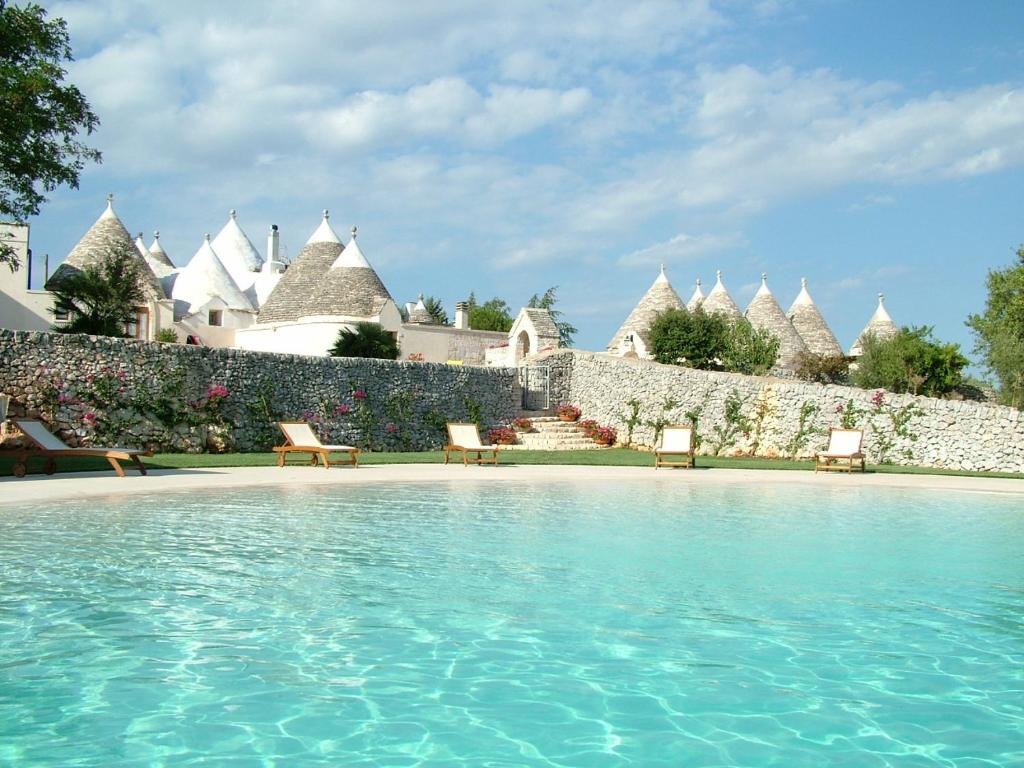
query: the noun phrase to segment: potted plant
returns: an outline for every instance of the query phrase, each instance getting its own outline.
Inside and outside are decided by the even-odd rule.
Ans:
[[[527,418],[515,418],[512,423],[516,432],[525,433],[533,432],[533,425],[531,420]]]
[[[564,404],[558,406],[555,410],[555,414],[561,421],[570,422],[577,421],[582,413],[580,408],[570,404]]]
[[[578,422],[578,427],[586,437],[593,438],[593,433],[599,426],[598,421],[591,419],[583,420]]]
[[[515,430],[505,426],[492,429],[487,432],[487,440],[490,444],[501,445],[508,445],[515,444],[517,440]]]
[[[599,426],[593,432],[592,439],[600,445],[611,446],[616,442],[617,436],[617,430],[609,426]]]

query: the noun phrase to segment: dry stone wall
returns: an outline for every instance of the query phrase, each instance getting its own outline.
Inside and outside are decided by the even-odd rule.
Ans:
[[[639,424],[633,429],[633,443],[650,446],[655,442],[655,423],[697,422],[701,454],[809,457],[826,446],[829,427],[842,425],[843,418],[865,430],[864,446],[869,461],[976,471],[1024,472],[1024,419],[1017,409],[987,404],[872,392],[855,388],[696,370],[594,353],[558,351],[535,360],[533,368],[550,368],[551,404],[571,403],[581,407],[584,417],[617,427],[624,442],[628,431],[627,422],[633,411],[628,401],[637,400]],[[529,380],[544,380],[540,370],[531,370]]]
[[[282,441],[275,421],[294,419],[312,421],[324,442],[392,450],[437,449],[446,442],[445,422],[479,419],[486,427],[509,422],[520,400],[515,369],[488,369],[409,362],[299,356],[226,349],[214,349],[111,338],[0,330],[0,393],[11,395],[10,416],[42,416],[70,444],[123,444],[167,451],[264,450]]]

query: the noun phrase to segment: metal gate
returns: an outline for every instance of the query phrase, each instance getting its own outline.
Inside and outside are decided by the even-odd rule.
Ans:
[[[524,367],[519,368],[519,381],[521,392],[521,408],[525,411],[543,411],[550,408],[550,389],[551,369],[547,367]]]

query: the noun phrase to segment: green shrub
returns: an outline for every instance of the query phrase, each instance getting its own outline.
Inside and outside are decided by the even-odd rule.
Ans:
[[[765,374],[775,363],[778,355],[779,341],[775,336],[764,330],[754,329],[745,318],[730,320],[719,313],[706,313],[699,307],[692,312],[685,309],[668,310],[656,318],[649,330],[650,352],[658,362],[708,370],[722,370],[753,375]]]
[[[809,352],[802,352],[798,355],[797,362],[796,374],[801,380],[825,384],[847,384],[849,380],[849,361],[842,355],[832,356],[822,355]]]
[[[883,339],[868,334],[863,343],[863,352],[852,375],[853,384],[864,389],[884,389],[892,392],[939,397],[956,389],[961,384],[963,368],[970,363],[960,352],[959,346],[953,343],[945,344],[933,339],[931,326],[902,328],[893,338]]]

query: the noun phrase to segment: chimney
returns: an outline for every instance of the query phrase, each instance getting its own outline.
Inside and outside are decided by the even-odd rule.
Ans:
[[[458,302],[455,306],[455,316],[454,327],[457,329],[469,329],[468,318],[469,307],[467,302]]]
[[[268,236],[267,249],[267,263],[279,261],[279,234],[277,225],[273,224]]]

